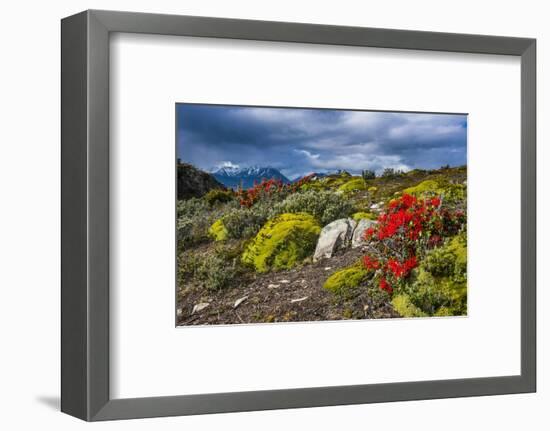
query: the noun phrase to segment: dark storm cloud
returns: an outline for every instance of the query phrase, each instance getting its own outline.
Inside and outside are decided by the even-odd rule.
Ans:
[[[218,166],[227,165],[251,166],[256,165],[276,167],[290,178],[316,171],[331,171],[343,169],[356,173],[363,169],[372,169],[378,172],[388,167],[406,170],[417,168],[436,168],[448,164],[453,166],[466,164],[466,115],[422,114],[363,111],[343,111],[311,109],[263,108],[181,104],[177,106],[178,148],[178,157],[203,169],[210,170]]]

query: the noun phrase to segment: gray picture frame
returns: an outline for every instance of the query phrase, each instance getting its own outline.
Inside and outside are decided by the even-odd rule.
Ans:
[[[338,405],[532,392],[536,391],[536,39],[320,25],[90,10],[66,18],[61,21],[62,176],[61,277],[61,411],[88,421]],[[138,33],[285,42],[510,55],[521,58],[521,374],[512,376],[323,387],[125,399],[110,399],[109,390],[109,35],[114,32]]]

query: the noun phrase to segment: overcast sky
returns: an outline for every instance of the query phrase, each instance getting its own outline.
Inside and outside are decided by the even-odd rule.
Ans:
[[[354,111],[315,109],[300,109],[177,104],[177,149],[179,158],[200,168],[209,171],[222,166],[273,166],[290,179],[313,172],[323,172],[343,169],[357,174],[363,169],[371,169],[380,172],[386,167],[407,170],[418,168],[432,169],[447,165],[456,166],[466,164],[467,115],[402,113],[393,112]]]

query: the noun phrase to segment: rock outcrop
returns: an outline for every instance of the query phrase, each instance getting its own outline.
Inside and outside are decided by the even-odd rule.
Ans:
[[[364,234],[365,230],[372,226],[376,224],[376,221],[364,218],[359,220],[355,229],[353,233],[351,246],[354,248],[358,247],[365,243]]]
[[[362,245],[365,241],[363,235],[366,229],[376,224],[376,221],[364,218],[360,219],[356,221],[351,218],[342,218],[334,221],[323,227],[319,236],[314,254],[313,261],[317,261],[324,258],[329,258],[333,256],[336,251],[349,247],[356,248]]]
[[[323,227],[318,240],[314,255],[313,260],[317,261],[323,258],[330,258],[338,249],[346,248],[350,245],[357,222],[350,218],[336,220]]]

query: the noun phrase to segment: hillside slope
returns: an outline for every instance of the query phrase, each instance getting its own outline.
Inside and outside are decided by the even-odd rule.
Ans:
[[[209,191],[213,189],[224,189],[226,188],[211,175],[206,172],[200,170],[189,164],[183,163],[179,163],[177,167],[177,197],[180,201],[194,197],[201,197]]]

